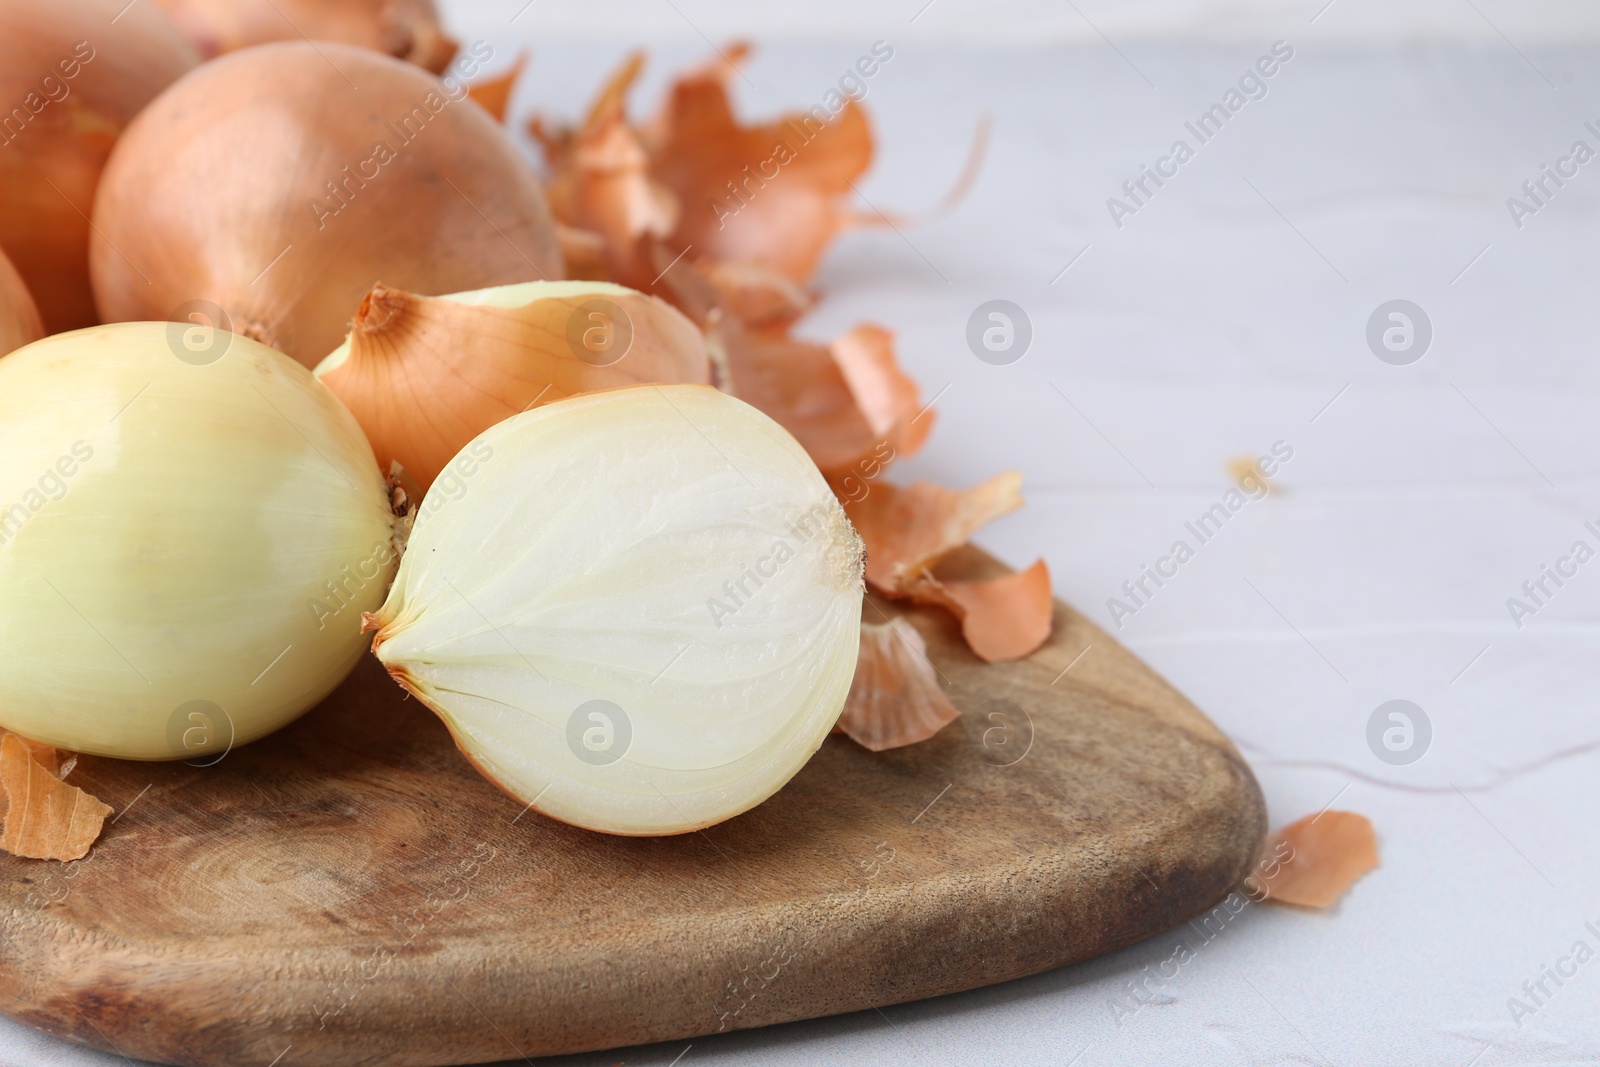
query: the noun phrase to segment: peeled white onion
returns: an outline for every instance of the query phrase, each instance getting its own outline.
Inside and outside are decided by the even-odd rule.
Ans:
[[[755,408],[704,385],[645,385],[571,398],[511,418],[482,433],[452,461],[424,498],[390,596],[369,622],[379,629],[373,649],[396,679],[443,718],[468,759],[508,793],[567,823],[619,834],[670,834],[693,830],[741,813],[777,791],[812,756],[838,718],[855,670],[863,583],[863,545],[819,472],[794,438]]]
[[[286,724],[325,696],[345,677],[364,651],[359,616],[380,604],[396,565],[386,487],[358,424],[331,393],[291,359],[248,339],[184,324],[137,323],[98,327],[46,338],[0,360],[0,726],[64,749],[124,758],[161,759],[220,753]]]

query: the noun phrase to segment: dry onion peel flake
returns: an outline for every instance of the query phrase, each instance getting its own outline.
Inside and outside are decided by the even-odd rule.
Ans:
[[[1269,902],[1323,909],[1333,904],[1363,875],[1379,865],[1376,837],[1370,820],[1359,814],[1345,811],[1327,810],[1315,816],[1307,816],[1276,831],[1269,840],[1265,852],[1278,863],[1278,871],[1270,878],[1263,878]]]
[[[499,122],[505,122],[512,93],[529,61],[528,52],[521,52],[510,69],[498,76],[473,83],[469,88],[469,97]]]
[[[940,687],[922,635],[901,616],[885,624],[862,623],[857,671],[837,729],[874,753],[927,740],[960,716]]]
[[[962,622],[963,635],[972,651],[987,663],[1022,659],[1042,646],[1051,633],[1054,608],[1049,570],[1042,558],[1027,569],[987,581],[942,580],[924,572],[906,586],[911,599],[923,603],[935,603],[950,609]]]
[[[0,849],[20,857],[69,861],[83,858],[97,839],[106,818],[114,809],[58,777],[56,768],[40,761],[40,749],[11,732],[0,738],[0,785],[7,803],[0,831]]]
[[[678,311],[657,298],[605,282],[564,281],[526,283],[440,297],[420,296],[381,286],[369,293],[356,315],[349,339],[318,366],[315,374],[351,409],[372,443],[382,470],[397,461],[426,489],[471,440],[497,422],[535,406],[580,393],[649,382],[711,384],[711,358],[701,331]]]
[[[980,527],[1022,505],[1020,473],[1006,472],[967,490],[951,490],[925,481],[904,488],[886,484],[875,485],[863,499],[846,504],[846,509],[866,542],[868,553],[867,581],[889,596],[906,596],[921,572],[945,555],[967,542]]]
[[[674,247],[696,246],[699,255],[717,260],[753,262],[802,283],[813,274],[829,242],[855,220],[845,201],[874,158],[873,136],[863,108],[849,99],[834,113],[821,108],[795,113],[766,124],[742,126],[734,112],[726,85],[750,50],[747,44],[726,49],[732,63],[717,59],[673,82],[660,113],[645,133],[651,149],[650,173],[686,206],[670,239]]]
[[[922,447],[935,415],[922,403],[917,385],[897,366],[891,332],[870,324],[858,325],[829,345],[793,338],[779,332],[746,330],[736,319],[724,318],[713,324],[711,334],[725,355],[732,393],[762,409],[797,437],[825,473],[841,475],[861,472],[861,463],[884,465],[893,459],[909,457]]]
[[[443,494],[441,480],[424,500],[392,592],[367,623],[377,629],[373,650],[395,678],[444,719],[467,758],[506,792],[564,822],[617,834],[654,835],[687,832],[739,814],[770,796],[805,764],[835,725],[856,671],[862,593],[862,544],[815,465],[787,432],[751,406],[706,386],[665,384],[585,395],[535,409],[494,426],[462,451],[458,492]]]

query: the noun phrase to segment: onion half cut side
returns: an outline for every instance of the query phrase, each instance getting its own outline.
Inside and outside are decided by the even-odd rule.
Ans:
[[[863,545],[816,467],[791,435],[757,409],[704,385],[645,385],[566,399],[503,421],[474,440],[436,480],[422,504],[389,599],[366,623],[378,629],[373,650],[395,678],[444,720],[462,751],[487,777],[517,799],[569,824],[621,835],[666,835],[698,829],[744,812],[779,790],[816,752],[840,714],[856,665],[863,584]]]

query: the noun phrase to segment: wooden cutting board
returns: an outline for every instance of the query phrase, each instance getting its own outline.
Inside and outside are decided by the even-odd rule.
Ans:
[[[85,758],[70,777],[120,812],[89,857],[72,865],[0,856],[0,1011],[52,1034],[124,1056],[208,1067],[479,1063],[675,1039],[898,1003],[1003,981],[1091,957],[1170,928],[1211,906],[1247,875],[1266,828],[1263,800],[1252,774],[1223,735],[1188,701],[1083,616],[1058,603],[1052,642],[1026,662],[989,666],[971,656],[948,616],[911,612],[962,716],[928,743],[875,755],[836,735],[784,790],[750,813],[702,832],[662,840],[607,837],[551,822],[488,786],[454,749],[443,726],[369,660],[328,700],[292,726],[206,767]],[[1003,574],[994,560],[968,549],[949,570],[958,576]],[[900,611],[876,602],[868,621]]]

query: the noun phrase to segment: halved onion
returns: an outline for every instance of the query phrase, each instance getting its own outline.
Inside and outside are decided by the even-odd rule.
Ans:
[[[38,310],[25,283],[5,254],[0,251],[0,356],[43,336],[43,327]]]
[[[564,400],[500,422],[462,451],[424,499],[392,592],[372,618],[377,656],[399,682],[441,716],[470,760],[511,795],[565,822],[618,834],[679,834],[737,815],[774,793],[808,761],[839,717],[856,666],[864,567],[861,542],[818,470],[792,436],[756,409],[703,385],[638,386]]]
[[[157,0],[206,58],[258,44],[306,39],[357,45],[392,55],[437,73],[443,70],[456,51],[456,44],[443,32],[432,0]]]
[[[395,566],[386,486],[357,424],[336,398],[293,361],[248,339],[176,324],[141,323],[100,327],[47,338],[0,359],[0,682],[0,726],[59,748],[122,758],[171,759],[225,751],[286,724],[332,691],[363,654],[360,615],[379,606]]]
[[[456,292],[562,276],[561,250],[538,181],[503,129],[466,97],[464,86],[450,88],[416,67],[359,47],[301,42],[254,47],[208,63],[161,95],[130,127],[112,155],[95,205],[92,268],[97,303],[105,320],[188,318],[201,300],[221,307],[220,322],[312,366],[340,343],[362,298],[378,281],[414,293]]]
[[[132,118],[163,89],[199,63],[199,57],[168,18],[148,4],[128,4],[126,0],[7,0],[0,4],[0,244],[26,280],[50,333],[82,327],[98,322],[89,281],[89,224],[97,183],[115,141]]]

